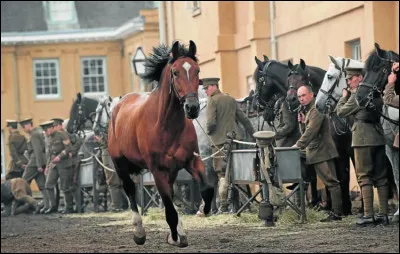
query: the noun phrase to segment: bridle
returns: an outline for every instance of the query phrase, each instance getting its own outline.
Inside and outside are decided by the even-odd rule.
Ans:
[[[84,98],[86,97],[82,97],[81,101],[78,105],[78,115],[77,119],[74,119],[73,122],[73,132],[79,134],[79,132],[83,132],[84,134],[83,130],[82,125],[84,125],[87,120],[90,120],[92,124],[94,123],[92,119],[90,117],[86,117],[84,114]],[[77,123],[79,120],[79,124]]]
[[[184,103],[187,98],[195,98],[198,102],[198,93],[196,92],[190,92],[182,96],[179,96],[179,94],[175,86],[174,81],[172,68],[170,71],[170,93],[171,91],[171,87],[175,94],[175,95],[179,101],[181,105]]]
[[[336,105],[338,103],[338,99],[336,99],[333,95],[332,97],[333,92],[339,85],[339,83],[343,75],[346,75],[345,66],[345,60],[343,60],[342,65],[340,68],[337,64],[338,63],[334,63],[335,68],[338,70],[339,70],[339,74],[331,88],[330,87],[328,91],[326,91],[322,88],[320,88],[320,91],[327,96],[327,99],[325,103],[325,106],[330,115],[332,111],[333,111],[331,107],[330,101],[333,100]],[[350,59],[348,59],[346,67],[347,66],[348,66],[350,62]]]
[[[95,126],[96,127],[92,129],[94,129],[99,128],[100,132],[104,133],[106,136],[108,132],[108,125],[104,126],[101,121],[101,117],[104,111],[105,111],[106,115],[107,115],[107,119],[110,120],[111,117],[109,111],[106,106],[108,102],[106,98],[104,101],[100,103],[101,107],[101,110],[98,112],[96,112],[96,117],[94,122]]]

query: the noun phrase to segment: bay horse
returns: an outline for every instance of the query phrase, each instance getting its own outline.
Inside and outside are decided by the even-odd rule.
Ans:
[[[374,97],[382,96],[382,93],[388,81],[388,77],[391,72],[391,69],[393,62],[399,62],[399,56],[396,52],[381,49],[378,43],[375,43],[375,49],[371,51],[366,61],[365,68],[365,76],[362,82],[359,86],[356,92],[356,101],[360,107],[366,107],[376,111],[376,113],[381,115],[381,123],[384,131],[385,141],[385,147],[386,153],[391,165],[395,183],[397,187],[397,192],[399,196],[399,152],[397,148],[393,147],[394,137],[394,133],[399,132],[399,109],[388,105],[383,105],[383,114],[376,110],[372,101]],[[399,73],[397,72],[397,78],[395,86],[396,94],[399,94],[400,90],[399,79]],[[399,217],[399,207],[393,217],[393,221],[398,221]],[[391,175],[389,172],[388,176],[390,180]]]
[[[184,247],[189,244],[180,218],[173,205],[173,184],[180,169],[185,168],[200,185],[202,198],[205,204],[203,210],[204,214],[209,214],[214,193],[214,189],[208,184],[203,163],[199,155],[199,151],[196,132],[191,119],[197,118],[199,113],[199,101],[197,92],[199,85],[199,67],[196,55],[196,44],[191,40],[188,49],[177,41],[173,43],[171,50],[163,44],[153,49],[153,53],[145,61],[146,71],[142,79],[152,82],[157,80],[157,86],[148,96],[132,93],[124,96],[118,104],[114,107],[109,125],[108,144],[109,152],[130,202],[130,206],[133,213],[133,238],[136,244],[143,245],[146,240],[146,235],[135,197],[135,186],[129,175],[133,173],[138,174],[143,169],[148,169],[153,174],[154,180],[165,207],[166,220],[170,228],[170,232],[167,237],[167,243],[179,247]]]

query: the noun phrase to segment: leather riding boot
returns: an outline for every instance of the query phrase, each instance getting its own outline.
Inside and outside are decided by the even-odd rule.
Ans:
[[[123,187],[119,187],[118,189],[121,199],[121,207],[124,211],[125,210],[129,208],[129,203],[127,195],[126,195],[124,190]]]
[[[64,192],[65,209],[65,210],[62,212],[66,214],[67,213],[73,213],[74,209],[73,208],[73,193],[71,192]]]
[[[219,194],[220,203],[219,210],[222,212],[226,212],[228,211],[228,207],[229,205],[227,201],[228,195],[228,185],[227,185],[225,177],[221,177],[219,181],[219,190],[218,188]]]
[[[338,185],[334,187],[329,189],[331,195],[332,205],[332,212],[337,215],[341,216],[342,214],[342,193],[340,187],[340,185]]]
[[[362,197],[363,197],[364,209],[364,216],[367,217],[372,217],[374,216],[373,201],[374,196],[373,192],[373,188],[372,185],[365,185],[361,187]]]
[[[55,194],[54,189],[47,189],[47,192],[50,206],[46,211],[45,209],[44,214],[48,214],[54,212],[58,211],[57,210]]]
[[[112,211],[122,211],[122,200],[119,188],[115,187],[110,187],[110,192],[112,204],[111,207],[112,207]]]
[[[48,193],[46,189],[42,190],[41,191],[43,198],[44,207],[40,209],[40,213],[45,213],[43,212],[50,208],[49,199]]]
[[[377,187],[378,196],[379,200],[379,214],[383,216],[388,214],[388,187],[386,184],[385,186],[381,186]]]
[[[386,215],[378,214],[375,219],[376,224],[380,224],[385,225],[385,226],[390,224],[389,221],[388,215]]]

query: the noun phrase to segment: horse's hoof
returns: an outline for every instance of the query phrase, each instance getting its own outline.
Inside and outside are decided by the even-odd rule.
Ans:
[[[178,240],[176,241],[173,240],[171,235],[170,232],[167,236],[167,243],[174,246],[181,247],[179,248],[187,247],[188,245],[187,237],[185,236],[180,236],[178,233]]]
[[[142,236],[143,237],[139,237],[135,235],[133,236],[134,242],[138,245],[143,245],[145,243],[146,239],[146,235]]]

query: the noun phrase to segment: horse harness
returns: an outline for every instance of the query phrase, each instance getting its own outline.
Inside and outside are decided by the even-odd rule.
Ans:
[[[191,92],[186,94],[181,97],[178,92],[174,84],[173,73],[172,69],[171,68],[170,75],[170,93],[171,91],[171,86],[173,90],[181,105],[182,104],[183,104],[186,99],[191,97],[196,98],[197,98],[198,101],[198,93],[196,92]]]
[[[81,134],[78,132],[82,132],[84,137],[85,135],[82,128],[81,130],[81,126],[84,125],[87,120],[90,120],[92,124],[94,124],[93,120],[90,117],[88,118],[84,116],[84,98],[86,98],[82,96],[81,102],[78,105],[78,118],[73,120],[73,129],[77,134]],[[79,121],[79,126],[77,123],[78,119]],[[82,122],[81,119],[84,118],[84,119]]]

